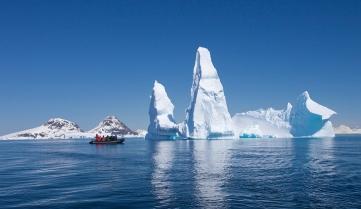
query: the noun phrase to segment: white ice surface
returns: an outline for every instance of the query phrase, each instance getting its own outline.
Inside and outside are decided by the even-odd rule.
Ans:
[[[250,111],[243,113],[238,113],[234,116],[232,118],[235,136],[243,138],[289,138],[293,136],[290,133],[289,117],[292,106],[289,102],[287,106],[284,110],[276,110],[272,108],[265,109],[261,109],[254,111]]]
[[[167,94],[164,86],[157,81],[155,81],[152,93],[151,98],[149,109],[149,116],[150,122],[148,128],[148,132],[145,138],[152,139],[172,139],[178,137],[179,133],[178,129],[178,125],[176,124],[173,116],[174,106],[169,98]]]
[[[194,138],[201,138],[205,139],[210,138],[232,138],[233,134],[232,121],[228,109],[222,85],[218,75],[217,71],[213,65],[209,50],[200,46],[197,51],[195,64],[193,74],[193,81],[191,91],[191,101],[186,113],[186,118],[185,122],[182,126],[182,132],[184,136]]]

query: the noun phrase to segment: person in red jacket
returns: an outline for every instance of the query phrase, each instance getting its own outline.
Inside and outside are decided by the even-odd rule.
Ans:
[[[101,138],[97,133],[95,138],[97,142],[101,141]]]

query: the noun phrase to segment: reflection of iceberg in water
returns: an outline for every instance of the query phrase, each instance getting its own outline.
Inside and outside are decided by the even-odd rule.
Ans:
[[[174,156],[174,144],[170,141],[161,141],[157,142],[152,142],[151,146],[155,146],[153,157],[154,169],[151,178],[151,182],[155,196],[160,201],[161,205],[166,205],[171,202],[171,197],[173,196],[170,183],[171,179],[170,180],[170,175],[172,167],[172,163]]]
[[[323,138],[322,140],[315,138],[311,138],[300,141],[296,140],[292,140],[293,144],[293,153],[295,160],[304,159],[302,160],[304,163],[302,169],[309,175],[307,181],[312,181],[323,175],[331,175],[335,174],[336,170],[334,163],[334,138]]]
[[[233,141],[231,140],[207,141],[209,140],[199,140],[194,142],[194,149],[195,171],[196,198],[199,202],[202,208],[223,208],[227,206],[226,197],[227,196],[226,192],[222,189],[227,182],[230,176],[228,169],[230,165],[229,161],[230,157],[230,150],[232,146]]]
[[[315,199],[319,200],[319,206],[326,205],[331,202],[334,202],[334,198],[327,194],[330,189],[330,185],[334,185],[335,180],[339,174],[337,171],[334,155],[334,138],[325,138],[321,140],[314,139],[310,140],[309,147],[309,152],[307,170],[309,170],[309,178],[307,178],[308,185],[317,185],[317,187],[310,187],[308,193],[311,199]]]
[[[335,165],[334,152],[334,138],[325,138],[321,139],[315,138],[308,138],[310,139],[298,140],[292,140],[292,157],[293,155],[292,164],[292,183],[293,191],[302,189],[303,192],[297,194],[298,198],[307,201],[314,200],[316,203],[312,206],[315,208],[325,208],[330,203],[334,201],[332,196],[329,195],[330,189],[334,184],[335,178],[330,176],[337,176],[337,170]]]
[[[309,167],[316,171],[318,173],[323,173],[325,172],[330,173],[334,173],[335,166],[333,164],[334,157],[333,153],[334,149],[334,138],[325,138],[321,140],[313,139],[315,140],[310,140],[310,147],[309,156],[310,160],[309,163]]]

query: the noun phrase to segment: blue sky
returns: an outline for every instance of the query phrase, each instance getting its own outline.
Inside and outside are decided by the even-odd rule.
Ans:
[[[79,1],[2,0],[0,4],[0,70],[1,74],[0,91],[1,100],[0,117],[0,135],[37,126],[51,117],[61,117],[77,122],[85,130],[92,128],[107,115],[116,115],[132,128],[146,128],[148,123],[148,111],[149,97],[155,78],[164,84],[175,106],[175,116],[177,121],[183,120],[185,110],[189,103],[195,52],[198,46],[205,46],[211,51],[214,64],[219,72],[231,114],[263,107],[283,108],[289,100],[292,104],[301,91],[308,90],[315,100],[337,111],[338,115],[333,118],[336,124],[343,123],[354,126],[361,126],[361,1],[354,0],[342,1],[296,1],[292,0],[240,1]]]

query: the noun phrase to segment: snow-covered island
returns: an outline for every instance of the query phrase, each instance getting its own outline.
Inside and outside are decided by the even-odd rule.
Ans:
[[[18,132],[13,133],[3,136],[0,137],[2,139],[51,139],[72,138],[83,138],[85,134],[85,132],[84,131],[80,129],[79,125],[74,122],[65,119],[57,118],[53,118],[51,119],[50,119],[46,122],[38,127],[33,128]]]
[[[186,112],[185,120],[180,123],[176,124],[173,114],[174,106],[167,94],[164,86],[157,81],[154,83],[149,110],[149,117],[150,121],[148,129],[147,139],[168,139],[185,138],[202,139],[225,138],[280,138],[303,137],[334,137],[335,133],[330,119],[336,112],[318,103],[311,99],[309,92],[305,91],[298,97],[293,106],[289,102],[284,110],[276,110],[272,108],[255,110],[242,113],[238,113],[231,117],[228,108],[222,84],[217,71],[213,64],[209,50],[200,46],[196,53],[196,57],[193,72],[193,80],[191,88],[191,100]]]
[[[84,131],[80,129],[79,125],[74,122],[64,119],[60,118],[56,118],[50,119],[46,122],[38,127],[33,128],[18,132],[13,133],[6,135],[0,137],[0,139],[64,139],[72,139],[89,138],[93,138],[96,134],[103,135],[114,135],[130,137],[144,137],[144,130],[139,130],[139,132],[133,131],[129,128],[115,116],[107,116],[104,120],[99,123],[96,127],[88,131]]]

